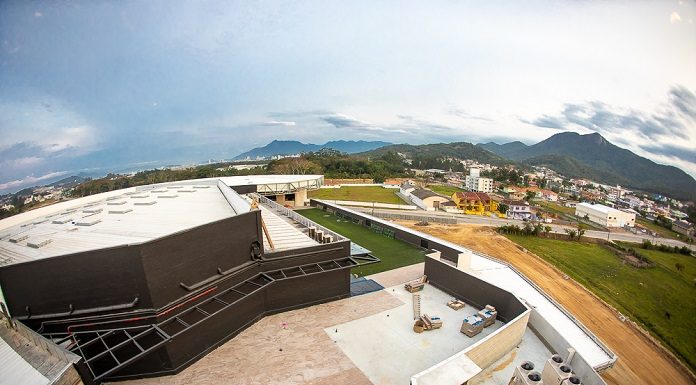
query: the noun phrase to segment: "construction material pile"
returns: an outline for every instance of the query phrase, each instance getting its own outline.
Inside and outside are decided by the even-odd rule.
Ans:
[[[464,302],[457,299],[453,299],[447,303],[447,306],[453,309],[454,310],[459,310],[465,307],[465,303]]]
[[[469,337],[474,337],[482,331],[484,327],[484,320],[479,316],[474,314],[469,316],[464,319],[461,327],[460,332],[463,333]]]
[[[406,283],[404,286],[407,291],[411,293],[412,293],[423,290],[424,287],[427,280],[427,276],[423,274],[423,276],[416,280],[411,281]]]
[[[414,324],[413,330],[417,333],[421,333],[425,330],[431,330],[438,329],[442,327],[442,321],[439,317],[433,316],[432,317],[426,314],[424,314],[418,318]]]
[[[496,308],[490,305],[486,305],[486,307],[480,311],[478,313],[479,316],[484,319],[484,327],[487,327],[494,324],[497,317],[497,313]]]

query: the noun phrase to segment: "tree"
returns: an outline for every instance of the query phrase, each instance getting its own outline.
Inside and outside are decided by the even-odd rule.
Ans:
[[[322,167],[318,164],[303,158],[284,158],[273,165],[271,171],[277,174],[290,174],[295,175],[314,174],[318,174],[322,172]]]
[[[684,270],[685,266],[681,263],[677,262],[676,264],[675,262],[675,268],[680,272],[682,272]]]
[[[507,204],[503,203],[500,203],[498,207],[498,211],[502,214],[506,214],[509,208]]]
[[[552,230],[551,226],[546,225],[545,227],[544,225],[544,234],[548,236],[548,235],[551,231]]]
[[[564,229],[564,232],[568,235],[570,240],[573,240],[576,236],[576,230],[572,229],[566,229],[568,228]]]
[[[536,193],[533,191],[527,191],[525,195],[525,200],[528,201],[529,201],[533,199],[536,197]]]
[[[583,235],[584,235],[586,230],[585,229],[581,224],[578,224],[577,229],[577,239],[580,240]]]

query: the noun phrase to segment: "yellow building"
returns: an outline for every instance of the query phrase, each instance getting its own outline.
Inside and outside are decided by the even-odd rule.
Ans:
[[[476,215],[489,215],[492,213],[498,215],[498,202],[494,201],[487,193],[467,192],[457,192],[452,195],[452,199],[459,209],[463,211],[465,214]]]

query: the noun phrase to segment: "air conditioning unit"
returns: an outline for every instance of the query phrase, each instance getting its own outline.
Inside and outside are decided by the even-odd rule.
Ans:
[[[516,367],[512,377],[507,385],[541,385],[541,376],[538,372],[534,371],[534,364],[529,361],[523,361],[520,365]]]
[[[580,380],[577,376],[573,375],[571,375],[571,376],[565,379],[561,384],[564,385],[581,385],[581,381]]]
[[[546,362],[542,372],[543,381],[545,385],[561,385],[564,380],[568,378],[573,374],[572,369],[569,365],[565,364],[563,360],[560,355],[555,354]]]

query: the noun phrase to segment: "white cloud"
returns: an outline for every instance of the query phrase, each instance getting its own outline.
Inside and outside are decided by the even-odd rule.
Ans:
[[[296,122],[292,121],[284,121],[270,120],[272,121],[265,122],[264,125],[269,126],[296,126]]]
[[[681,18],[679,14],[675,11],[670,14],[670,23],[675,24],[673,23],[680,22],[681,22]]]
[[[45,180],[62,176],[68,173],[67,171],[61,171],[59,172],[53,172],[37,177],[32,176],[28,176],[24,178],[10,181],[5,183],[0,183],[0,191],[12,189],[20,189],[28,186],[32,186],[40,182]]]
[[[43,13],[39,11],[37,11],[34,13],[34,17],[37,18],[41,18],[43,17]]]

